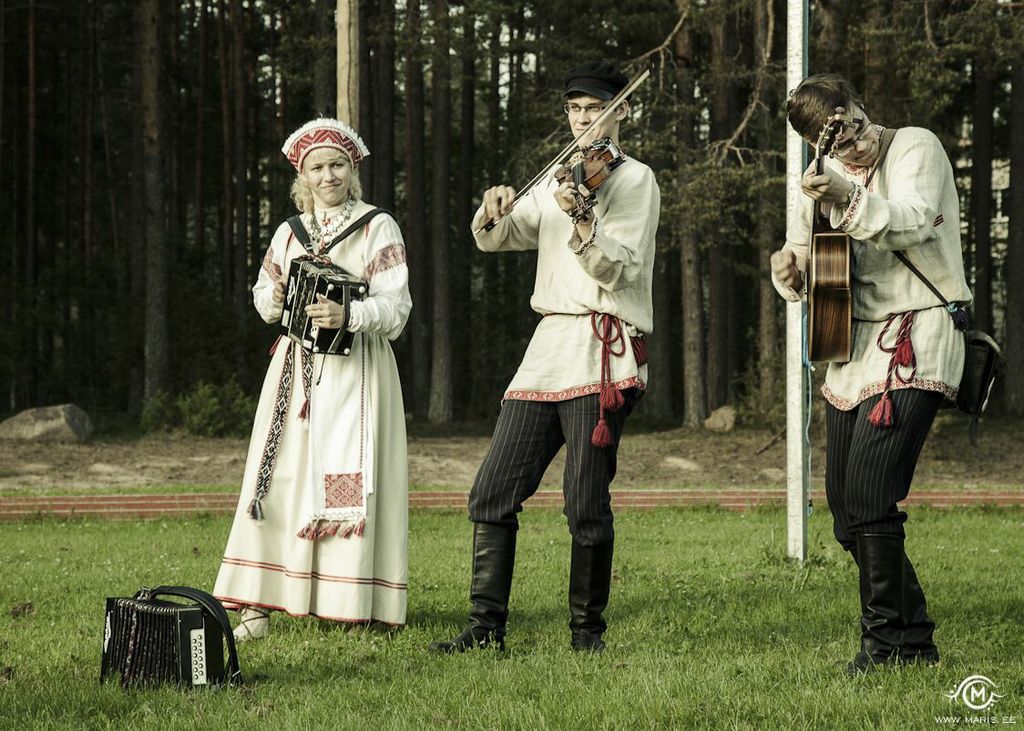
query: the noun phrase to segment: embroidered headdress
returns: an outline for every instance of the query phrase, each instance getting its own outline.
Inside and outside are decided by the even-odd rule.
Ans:
[[[320,148],[333,148],[342,150],[350,157],[353,167],[357,167],[370,153],[365,143],[352,128],[336,119],[330,118],[319,118],[308,122],[291,134],[282,147],[282,152],[299,172],[303,160],[310,151]]]

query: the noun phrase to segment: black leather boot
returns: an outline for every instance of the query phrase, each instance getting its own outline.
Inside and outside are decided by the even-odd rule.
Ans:
[[[939,652],[933,641],[934,621],[928,616],[926,600],[913,566],[908,558],[904,555],[904,585],[903,630],[899,648],[899,655],[901,662],[908,663],[937,664],[940,659]]]
[[[569,588],[570,627],[572,635],[571,646],[577,651],[602,652],[605,646],[602,636],[607,626],[602,614],[609,601],[613,550],[613,542],[592,546],[583,546],[574,539],[572,543]]]
[[[939,652],[933,641],[934,621],[928,616],[925,597],[912,564],[904,551],[904,589],[902,623],[902,634],[899,647],[899,658],[901,662],[911,664],[920,663],[930,665],[938,664],[940,657]],[[848,549],[854,561],[859,565],[857,549],[855,545]]]
[[[872,671],[879,665],[893,664],[899,657],[899,647],[903,632],[904,568],[903,537],[884,534],[860,534],[857,538],[857,560],[860,574],[861,618],[861,650],[847,666],[847,674],[854,675]]]
[[[463,652],[474,647],[485,648],[491,647],[503,652],[505,648],[504,640],[515,553],[517,531],[515,527],[488,523],[474,523],[474,531],[472,579],[470,596],[472,604],[469,626],[452,640],[432,642],[429,647],[432,651],[446,653]]]

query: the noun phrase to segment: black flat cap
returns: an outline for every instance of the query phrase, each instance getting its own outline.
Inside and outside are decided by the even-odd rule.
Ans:
[[[573,93],[583,93],[606,101],[611,99],[629,83],[629,79],[608,61],[603,60],[586,63],[570,71],[566,79],[563,97],[567,97]]]

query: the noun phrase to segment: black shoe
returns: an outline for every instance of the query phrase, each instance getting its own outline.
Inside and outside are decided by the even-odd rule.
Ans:
[[[473,647],[484,648],[492,647],[501,651],[505,649],[504,640],[515,555],[516,527],[487,523],[474,523],[473,570],[470,597],[471,601],[470,624],[462,633],[452,640],[432,642],[429,647],[432,651],[449,653],[462,652]]]
[[[504,636],[498,636],[495,632],[480,628],[475,628],[470,626],[456,637],[448,641],[437,641],[430,643],[429,648],[432,652],[447,654],[461,653],[473,648],[486,649],[491,648],[501,652],[505,652]]]
[[[602,653],[605,648],[605,644],[602,639],[600,634],[581,631],[572,633],[571,642],[571,647],[574,651],[583,652]]]
[[[574,539],[572,543],[569,589],[570,627],[572,634],[571,646],[573,650],[587,652],[601,652],[606,647],[601,637],[607,626],[602,614],[609,601],[612,564],[613,542],[592,546],[584,546]]]
[[[899,661],[899,648],[903,633],[904,571],[903,537],[884,534],[859,534],[857,540],[857,560],[860,574],[861,618],[861,647],[855,658],[846,665],[848,675],[856,675],[876,670],[877,666],[894,664]]]

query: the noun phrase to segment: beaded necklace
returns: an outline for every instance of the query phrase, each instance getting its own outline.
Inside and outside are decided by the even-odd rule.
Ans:
[[[318,250],[322,252],[331,241],[342,231],[348,223],[356,206],[355,198],[350,198],[342,207],[338,214],[332,217],[325,214],[325,218],[322,222],[318,220],[314,209],[310,226],[311,240],[319,242]]]

